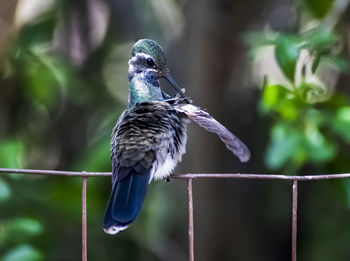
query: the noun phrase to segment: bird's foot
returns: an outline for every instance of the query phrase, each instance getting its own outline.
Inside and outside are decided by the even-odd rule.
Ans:
[[[175,93],[177,94],[173,97],[176,98],[180,98],[178,99],[182,98],[183,100],[183,98],[179,93]],[[181,88],[181,91],[184,95],[186,91],[185,88]]]
[[[188,97],[184,98],[178,93],[176,93],[176,95],[172,97],[166,93],[164,92],[162,92],[162,93],[164,100],[164,101],[168,102],[172,104],[175,103],[175,104],[185,100],[190,101],[191,104],[192,102],[192,100]],[[186,92],[185,88],[181,88],[182,93],[184,94]]]
[[[165,183],[166,182],[170,182],[171,180],[170,176],[168,176],[164,178]]]

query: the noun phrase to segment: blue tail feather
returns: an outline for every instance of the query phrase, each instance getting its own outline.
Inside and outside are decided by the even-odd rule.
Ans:
[[[147,171],[147,173],[139,173],[129,167],[124,169],[120,172],[129,172],[129,175],[124,176],[123,179],[118,179],[114,182],[112,190],[107,206],[103,224],[104,230],[108,233],[113,234],[117,233],[125,228],[132,223],[137,216],[141,208],[147,189],[149,183],[150,175],[150,171]]]

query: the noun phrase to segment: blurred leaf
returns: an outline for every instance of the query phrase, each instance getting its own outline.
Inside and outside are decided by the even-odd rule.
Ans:
[[[327,94],[324,88],[321,86],[310,82],[310,83],[303,82],[298,88],[299,94],[300,92],[305,102],[306,101],[308,103],[315,103],[321,100],[322,102],[327,96]]]
[[[47,105],[51,105],[57,97],[57,91],[55,87],[55,81],[51,74],[47,70],[42,64],[38,63],[33,65],[28,68],[27,75],[27,86],[30,88],[26,89],[30,92],[30,96],[40,103]]]
[[[297,157],[298,155],[297,151],[302,144],[302,137],[297,129],[293,125],[284,123],[277,123],[272,129],[271,134],[271,141],[267,149],[265,161],[266,165],[271,169],[278,169],[282,167],[285,163],[293,157]]]
[[[324,103],[324,104],[326,108],[332,110],[332,111],[336,111],[341,108],[344,107],[345,107],[349,104],[349,100],[348,99],[345,95],[339,93],[335,93],[330,97],[331,98]]]
[[[322,110],[317,110],[313,108],[309,109],[304,113],[305,119],[306,122],[311,123],[316,126],[321,126],[329,123],[329,114],[326,112]]]
[[[301,34],[299,37],[301,43],[300,46],[302,48],[308,49],[310,52],[319,56],[322,56],[330,54],[331,50],[332,47],[337,43],[338,39],[338,38],[331,29],[327,28],[323,28],[317,27],[312,29]]]
[[[3,201],[7,200],[11,195],[11,190],[7,183],[4,180],[0,178],[0,202]]]
[[[23,165],[24,155],[24,151],[22,143],[18,140],[5,139],[5,140],[0,141],[0,166],[3,168],[21,168]]]
[[[264,87],[263,100],[263,109],[266,111],[270,111],[272,110],[278,112],[283,118],[288,119],[295,119],[298,113],[297,102],[295,99],[295,94],[290,90],[280,85],[268,85]]]
[[[304,0],[307,6],[313,15],[318,18],[322,18],[331,10],[333,6],[334,0]]]
[[[250,45],[254,48],[255,47],[260,47],[266,45],[272,45],[275,43],[275,39],[277,35],[277,33],[273,32],[263,32],[265,33],[259,32],[249,32],[242,34],[241,38],[244,44],[245,43],[246,45]]]
[[[275,51],[275,58],[282,71],[287,78],[291,81],[294,82],[296,63],[300,53],[300,49],[298,45],[298,43],[294,37],[281,35],[277,38],[276,42]]]
[[[298,114],[298,110],[297,103],[291,100],[286,100],[282,102],[278,108],[278,110],[282,118],[289,120],[294,120],[297,118]]]
[[[327,162],[333,158],[334,158],[336,153],[336,149],[335,144],[327,140],[323,134],[319,131],[316,126],[309,124],[310,125],[306,128],[305,135],[306,147],[308,160],[315,162]]]
[[[8,228],[11,234],[14,235],[18,235],[22,237],[25,236],[35,236],[41,234],[43,230],[43,228],[40,222],[36,220],[29,218],[18,218],[11,221]]]
[[[22,85],[26,94],[28,94],[28,98],[38,102],[48,107],[54,107],[59,101],[60,87],[64,87],[68,80],[68,76],[66,68],[56,59],[48,54],[47,46],[43,45],[38,45],[29,49],[26,48],[21,50],[13,66],[17,66],[22,68],[18,77],[23,81]]]
[[[345,72],[348,71],[349,67],[349,65],[348,61],[338,56],[334,55],[325,55],[327,56],[322,56],[322,60],[324,60],[324,61],[334,65],[335,66],[341,71]]]
[[[319,65],[321,60],[321,56],[319,55],[317,56],[316,57],[312,64],[312,73],[314,74],[316,71]]]
[[[29,47],[33,45],[41,44],[44,42],[49,42],[52,40],[55,26],[57,21],[57,16],[55,12],[49,11],[36,19],[31,23],[26,24],[20,31],[18,39],[18,43],[22,46]]]
[[[339,109],[336,113],[333,124],[330,126],[332,126],[334,131],[335,131],[343,137],[346,141],[346,142],[350,143],[350,107],[348,106],[347,106]]]
[[[264,89],[263,96],[263,103],[266,109],[270,109],[269,110],[275,107],[281,100],[281,99],[285,99],[286,95],[291,92],[283,86],[279,85],[266,85]]]
[[[27,245],[21,245],[19,246],[14,248],[7,252],[1,260],[2,261],[37,261],[42,260],[42,256],[40,252],[36,249],[31,246]]]

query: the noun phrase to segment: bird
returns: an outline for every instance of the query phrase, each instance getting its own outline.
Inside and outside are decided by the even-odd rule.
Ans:
[[[156,41],[149,39],[141,39],[134,44],[131,51],[131,57],[128,63],[128,78],[129,88],[128,105],[119,118],[113,130],[110,147],[112,168],[112,190],[106,208],[103,223],[103,228],[106,233],[114,235],[128,228],[139,214],[150,182],[159,179],[169,180],[169,176],[180,161],[184,153],[187,139],[187,126],[191,120],[210,132],[216,133],[229,150],[243,162],[247,162],[250,157],[250,152],[246,145],[227,129],[204,110],[192,104],[192,100],[184,94],[184,89],[180,88],[170,75],[166,55],[163,49]],[[161,89],[160,81],[164,77],[177,92],[176,96],[171,96]]]

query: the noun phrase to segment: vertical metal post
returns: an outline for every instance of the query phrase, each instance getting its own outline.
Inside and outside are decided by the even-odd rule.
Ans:
[[[194,232],[193,213],[193,203],[192,184],[192,179],[190,178],[189,177],[187,186],[188,192],[188,203],[189,221],[189,231],[188,229],[189,237],[189,259],[190,261],[194,261]]]
[[[85,176],[83,176],[82,181],[82,261],[87,261],[87,231],[86,212],[86,199],[87,181],[87,177]]]
[[[297,213],[298,201],[297,203],[298,197],[298,181],[296,180],[293,181],[292,192],[292,243],[291,241],[292,247],[292,261],[296,261],[297,259]]]

